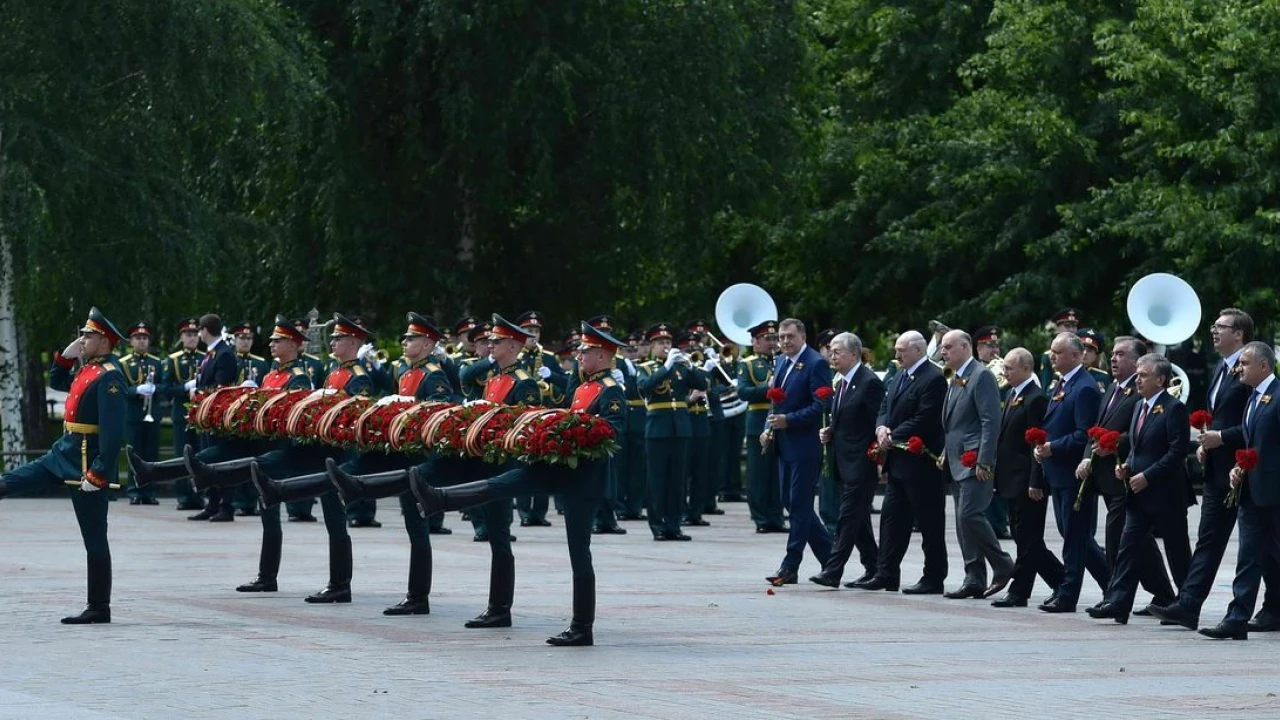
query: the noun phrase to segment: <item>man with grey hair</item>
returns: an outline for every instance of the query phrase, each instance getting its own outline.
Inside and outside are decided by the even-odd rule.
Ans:
[[[838,587],[846,565],[856,545],[865,571],[862,577],[848,585],[873,579],[878,565],[878,550],[871,525],[871,508],[878,480],[876,465],[867,455],[867,449],[875,439],[876,418],[885,394],[884,385],[875,373],[861,362],[862,343],[854,333],[844,332],[834,336],[829,345],[831,363],[836,374],[834,394],[829,406],[830,422],[820,433],[820,439],[827,446],[831,477],[838,483],[841,493],[836,539],[831,555],[820,573],[810,578],[811,582],[830,587]]]
[[[951,330],[942,337],[941,352],[949,380],[942,414],[945,433],[945,451],[939,462],[945,477],[954,481],[952,493],[955,507],[956,532],[964,561],[965,577],[959,588],[944,595],[950,599],[989,597],[1004,589],[1013,574],[1014,562],[1003,550],[984,514],[992,499],[1000,415],[999,389],[994,375],[983,365],[974,359],[971,336],[961,330]],[[987,585],[987,563],[993,567],[992,584]]]
[[[1143,400],[1131,417],[1128,433],[1128,451],[1124,461],[1115,468],[1115,477],[1125,484],[1131,495],[1125,503],[1125,523],[1112,579],[1102,604],[1088,609],[1088,614],[1097,619],[1109,618],[1120,624],[1127,624],[1153,529],[1159,529],[1171,559],[1182,557],[1181,569],[1174,567],[1174,577],[1184,577],[1190,552],[1185,516],[1185,462],[1189,447],[1189,414],[1185,405],[1166,391],[1173,374],[1171,363],[1161,354],[1147,354],[1138,359],[1135,383]]]

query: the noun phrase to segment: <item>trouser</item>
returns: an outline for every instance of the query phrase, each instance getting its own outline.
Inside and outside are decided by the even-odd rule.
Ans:
[[[826,566],[832,551],[832,537],[813,509],[819,474],[819,458],[804,456],[790,460],[779,458],[780,493],[786,500],[786,508],[789,513],[791,522],[785,556],[781,566],[793,570],[798,569],[806,546],[810,548],[820,565]]]
[[[646,445],[648,484],[648,523],[654,536],[679,533],[684,511],[684,486],[689,438],[678,437],[674,438],[648,439]]]
[[[774,446],[771,444],[762,450],[759,440],[759,433],[748,433],[746,437],[746,480],[748,496],[748,506],[751,517],[757,528],[765,527],[780,528],[784,526],[783,507]]]
[[[910,542],[913,524],[919,527],[924,555],[923,581],[930,584],[941,585],[949,573],[945,537],[945,489],[939,474],[926,477],[900,478],[889,473],[880,519],[880,555],[877,576],[894,584],[900,580],[900,565]]]
[[[1097,493],[1088,487],[1084,491],[1079,512],[1073,509],[1078,490],[1075,485],[1051,489],[1055,515],[1059,531],[1064,541],[1062,555],[1064,570],[1064,578],[1058,589],[1057,596],[1059,604],[1071,606],[1077,604],[1086,570],[1104,591],[1109,586],[1110,574],[1106,561],[1105,553],[1095,540],[1097,513]]]
[[[686,506],[685,515],[689,520],[701,520],[704,511],[714,507],[715,485],[711,470],[712,454],[711,436],[706,435],[689,438],[686,464],[687,490],[688,501]]]
[[[646,462],[646,444],[643,415],[640,415],[640,420],[632,426],[638,429],[628,431],[623,437],[623,441],[626,445],[625,455],[626,459],[620,496],[615,505],[619,515],[628,518],[638,518],[646,506],[647,485]]]
[[[985,514],[993,496],[992,484],[971,476],[951,483],[956,522],[956,532],[964,564],[964,586],[975,585],[985,587],[987,583],[987,563],[991,565],[995,581],[1000,582],[1009,578],[1014,570],[1014,562],[1003,550]]]
[[[1047,547],[1044,538],[1049,501],[1045,497],[1036,502],[1024,492],[1007,501],[1011,527],[1017,551],[1012,580],[1008,591],[1010,595],[1024,599],[1029,598],[1038,574],[1055,593],[1061,584],[1065,572],[1062,564]]]
[[[152,462],[158,460],[160,428],[158,421],[149,423],[138,421],[132,421],[127,424],[126,431],[127,444],[131,445],[136,453],[145,461]],[[156,496],[156,489],[154,485],[142,488],[137,487],[132,469],[130,467],[128,488],[126,492],[128,497],[146,500],[154,500]]]

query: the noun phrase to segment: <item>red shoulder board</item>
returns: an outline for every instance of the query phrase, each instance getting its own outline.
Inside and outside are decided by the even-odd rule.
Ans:
[[[575,391],[572,403],[570,407],[570,411],[581,411],[586,412],[602,391],[604,386],[601,383],[593,381],[579,386]]]
[[[262,381],[261,386],[264,389],[282,389],[286,387],[291,377],[290,371],[284,371],[277,369],[269,372]]]
[[[84,365],[76,376],[69,391],[68,396],[65,401],[64,419],[68,422],[76,422],[76,412],[80,399],[105,371],[104,365],[99,364]]]
[[[401,375],[398,382],[398,395],[412,397],[416,395],[419,386],[426,375],[425,371],[420,368],[411,368]]]
[[[352,376],[352,371],[348,368],[343,368],[339,367],[328,374],[325,381],[324,388],[344,391],[347,384]]]
[[[503,374],[492,377],[486,382],[484,398],[487,401],[499,404],[503,404],[507,396],[514,387],[516,383],[516,378],[508,374]]]

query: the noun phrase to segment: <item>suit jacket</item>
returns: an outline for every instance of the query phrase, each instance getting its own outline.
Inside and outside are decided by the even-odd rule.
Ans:
[[[1183,403],[1163,391],[1146,415],[1140,432],[1137,427],[1145,403],[1134,405],[1129,432],[1130,448],[1125,461],[1129,466],[1130,477],[1143,472],[1150,486],[1128,499],[1144,510],[1155,513],[1186,508],[1186,458],[1190,442],[1189,412]]]
[[[1257,450],[1259,461],[1257,467],[1248,474],[1242,493],[1248,493],[1248,499],[1258,506],[1269,507],[1280,505],[1280,391],[1280,384],[1274,379],[1258,402],[1251,422],[1238,428],[1245,440],[1245,447]]]
[[[1013,499],[1026,494],[1034,476],[1039,477],[1040,469],[1033,456],[1033,447],[1025,442],[1025,433],[1030,428],[1041,427],[1048,400],[1042,389],[1033,381],[1027,385],[1019,396],[1010,395],[1010,399],[1003,412],[996,453],[996,489],[1002,497]]]
[[[206,353],[206,358],[202,359],[197,377],[197,389],[206,389],[226,386],[235,384],[239,368],[234,348],[227,341],[220,341],[215,346],[210,357]]]
[[[1226,371],[1220,362],[1208,387],[1205,405],[1213,415],[1213,421],[1208,429],[1220,431],[1224,442],[1223,446],[1206,452],[1204,480],[1207,486],[1211,485],[1221,492],[1225,489],[1229,481],[1229,473],[1235,462],[1235,451],[1244,447],[1245,440],[1242,426],[1246,408],[1254,388],[1242,383],[1234,367],[1232,371]],[[1215,401],[1212,388],[1221,381]]]
[[[774,413],[784,415],[787,420],[787,429],[774,432],[774,439],[780,460],[795,461],[807,458],[820,464],[822,452],[818,431],[823,415],[825,402],[816,398],[819,388],[831,388],[832,376],[829,363],[816,351],[807,345],[796,356],[793,366],[789,372],[780,370],[787,357],[780,357],[774,373],[773,387],[781,387],[786,394],[785,399],[774,408]]]
[[[1074,488],[1077,482],[1074,474],[1086,448],[1087,440],[1087,431],[1098,415],[1101,398],[1096,383],[1086,369],[1081,367],[1064,386],[1058,387],[1057,382],[1051,387],[1049,403],[1046,410],[1043,428],[1048,435],[1052,453],[1042,464],[1045,479],[1051,489]]]
[[[930,452],[938,454],[944,450],[944,433],[942,425],[942,409],[945,399],[947,383],[938,367],[926,360],[912,375],[904,369],[896,374],[893,382],[889,384],[876,421],[877,426],[888,426],[892,431],[891,439],[895,443],[906,443],[911,436],[921,437]],[[885,462],[885,470],[894,477],[905,480],[937,478],[938,472],[934,461],[924,454],[917,456],[896,448],[890,450]]]
[[[959,481],[976,475],[976,468],[965,468],[961,461],[964,451],[977,450],[979,464],[994,468],[997,463],[997,441],[1001,416],[999,389],[993,373],[975,359],[964,368],[962,373],[951,380],[945,395],[943,411],[943,421],[945,429],[945,459],[952,478]]]
[[[1134,417],[1134,409],[1143,399],[1136,389],[1136,380],[1131,379],[1124,389],[1120,390],[1120,383],[1113,383],[1102,399],[1098,418],[1095,424],[1108,430],[1121,432],[1122,436],[1115,455],[1099,456],[1092,464],[1090,470],[1090,481],[1098,492],[1111,496],[1119,496],[1128,493],[1127,484],[1116,479],[1115,474],[1116,460],[1127,456],[1130,444],[1130,424]],[[1115,396],[1113,406],[1107,411],[1107,404],[1111,402]],[[1089,445],[1089,452],[1092,452],[1094,442]]]
[[[868,482],[873,484],[879,481],[875,464],[867,456],[867,450],[875,439],[876,418],[885,394],[884,384],[868,366],[862,363],[855,372],[849,386],[843,389],[843,395],[832,396],[831,405],[831,439],[829,444],[833,475],[841,484]]]

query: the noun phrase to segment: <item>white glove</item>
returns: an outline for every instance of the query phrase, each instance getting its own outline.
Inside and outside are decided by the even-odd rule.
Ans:
[[[613,379],[621,386],[625,387],[625,375],[620,369],[614,368],[610,373]]]
[[[83,353],[83,347],[79,338],[77,338],[70,343],[62,352],[61,355],[63,358],[72,360],[80,358]]]
[[[196,389],[197,381],[194,377],[193,379],[189,380],[184,383],[184,388],[188,393]]]
[[[154,394],[156,388],[154,384],[150,382],[145,382],[145,383],[138,385],[135,390],[136,394],[144,397],[148,397]]]
[[[311,398],[322,397],[322,396],[335,394],[338,392],[336,389],[328,388],[321,388],[313,391],[307,398]]]
[[[444,359],[448,358],[448,354],[442,344],[437,343],[433,349],[432,354],[439,358]]]
[[[398,395],[389,395],[383,397],[376,401],[375,406],[384,406],[395,402],[404,401],[413,401],[414,398]]]
[[[259,386],[257,382],[253,380],[247,380],[241,383],[240,387],[249,388],[258,388]]]
[[[538,368],[537,373],[540,378],[544,380],[548,379],[552,374],[550,368],[545,365],[543,365]]]
[[[97,492],[102,489],[94,485],[87,480],[82,480],[80,487],[81,492]]]
[[[664,367],[669,370],[670,370],[679,359],[680,354],[678,350],[672,348],[668,353],[664,363]]]
[[[370,364],[375,369],[381,369],[381,363],[376,354],[376,349],[371,343],[367,343],[360,348],[357,354],[357,358]]]
[[[372,353],[374,352],[374,346],[370,343],[366,343],[359,348],[357,355],[357,359],[363,360]]]
[[[486,358],[487,362],[491,363],[491,364],[495,363],[495,359],[493,354],[489,354]]]
[[[715,348],[709,347],[705,349],[705,356],[709,359],[718,361],[720,357]]]
[[[712,372],[716,367],[718,363],[717,359],[709,358],[703,363],[702,369],[707,372]]]

